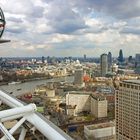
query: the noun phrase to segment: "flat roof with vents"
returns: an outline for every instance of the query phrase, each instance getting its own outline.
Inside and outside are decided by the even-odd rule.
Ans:
[[[135,84],[140,84],[140,79],[136,79],[138,80],[125,80],[122,82]]]

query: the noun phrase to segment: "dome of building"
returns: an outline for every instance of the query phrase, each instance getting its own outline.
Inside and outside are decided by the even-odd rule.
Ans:
[[[76,64],[80,64],[80,62],[77,58],[76,63]]]

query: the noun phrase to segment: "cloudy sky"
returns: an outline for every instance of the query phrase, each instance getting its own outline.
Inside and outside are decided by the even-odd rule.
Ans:
[[[0,0],[0,5],[4,12],[7,24],[6,25],[6,29],[3,38],[12,40],[11,43],[5,44],[0,44],[0,56],[82,56],[85,54],[88,56],[97,57],[103,53],[108,53],[108,50],[112,52],[113,56],[118,56],[119,49],[123,49],[124,56],[135,55],[135,53],[140,53],[140,0]]]

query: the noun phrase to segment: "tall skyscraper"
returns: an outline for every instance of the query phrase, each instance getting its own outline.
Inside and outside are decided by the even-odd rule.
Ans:
[[[42,56],[42,61],[41,59],[42,63],[45,63],[45,58],[46,57]]]
[[[75,71],[74,80],[74,84],[77,85],[82,85],[83,83],[83,69],[76,69]]]
[[[136,54],[135,59],[135,61],[136,67],[140,66],[140,54]]]
[[[140,54],[136,54],[135,59],[135,61],[140,63]]]
[[[120,63],[124,62],[123,53],[122,49],[120,49],[119,54],[118,60]]]
[[[84,60],[86,60],[86,54],[84,54]]]
[[[111,71],[112,61],[112,56],[111,52],[108,52],[108,71]]]
[[[128,61],[129,63],[133,62],[133,57],[131,56],[128,57]]]
[[[104,76],[102,77],[106,76],[106,75],[108,71],[108,55],[106,54],[102,54],[100,58],[100,62],[101,72],[101,76]]]
[[[116,140],[140,140],[140,80],[126,80],[122,82],[121,81],[119,88],[116,92]]]

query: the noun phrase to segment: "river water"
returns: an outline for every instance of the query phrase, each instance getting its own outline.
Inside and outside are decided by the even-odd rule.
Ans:
[[[37,80],[28,82],[15,84],[5,85],[0,86],[0,90],[7,91],[5,92],[11,93],[15,96],[21,95],[29,92],[33,92],[36,86],[38,85],[47,84],[49,82],[62,82],[60,81],[65,82],[71,82],[69,83],[73,82],[74,78],[73,76],[68,76],[70,77],[63,77],[50,79],[42,80]]]

